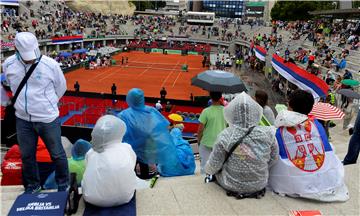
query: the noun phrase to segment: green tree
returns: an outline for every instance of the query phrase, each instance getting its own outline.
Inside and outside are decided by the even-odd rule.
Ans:
[[[335,5],[332,3],[335,1],[277,1],[271,11],[271,16],[273,20],[293,21],[294,20],[307,20],[313,18],[308,12],[310,11],[319,10],[323,10],[334,9]]]

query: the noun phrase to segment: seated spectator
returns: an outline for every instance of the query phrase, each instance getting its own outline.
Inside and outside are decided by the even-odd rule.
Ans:
[[[352,74],[349,70],[345,70],[345,72],[343,76],[343,79],[353,79],[353,75]]]
[[[269,184],[276,193],[283,194],[293,197],[299,197],[327,202],[340,201],[345,201],[349,199],[348,191],[344,181],[344,169],[341,162],[335,154],[332,147],[328,141],[325,130],[319,122],[315,119],[307,117],[312,109],[314,102],[312,94],[302,90],[296,90],[289,96],[289,110],[285,110],[279,113],[275,122],[275,126],[278,127],[276,134],[279,150],[280,158],[271,168],[270,173]]]
[[[274,125],[275,120],[275,116],[272,110],[267,104],[268,100],[268,96],[266,92],[261,90],[257,90],[255,93],[255,99],[257,103],[261,106],[262,106],[263,110],[263,117],[261,118],[265,118],[265,121],[267,121],[272,125]]]
[[[165,106],[165,110],[166,112],[170,112],[172,108],[172,104],[171,106],[170,101],[167,101],[166,105]]]
[[[161,112],[163,108],[161,104],[161,102],[159,99],[155,105],[156,111],[157,109],[160,113]]]
[[[69,173],[76,173],[76,177],[77,183],[80,187],[84,172],[85,170],[85,156],[87,152],[91,149],[91,144],[83,139],[80,139],[76,141],[72,147],[71,152],[71,156],[68,160]],[[55,180],[55,172],[51,173],[53,174],[50,174],[45,183],[44,188],[47,189],[57,189],[57,186]]]
[[[345,68],[347,63],[346,62],[345,57],[343,57],[339,63],[338,60],[335,58],[333,58],[333,62],[335,65],[337,71],[340,70],[344,69]]]
[[[262,116],[262,107],[253,100],[250,96],[245,93],[241,93],[224,108],[224,116],[230,127],[225,129],[219,134],[206,166],[206,174],[215,175],[217,181],[228,193],[238,195],[264,193],[267,184],[269,172],[269,168],[273,162],[278,158],[278,152],[275,137],[271,127],[257,126]],[[235,149],[232,154],[228,154],[234,145],[238,145]]]
[[[360,41],[356,42],[353,42],[350,49],[353,50],[357,50],[360,46]]]
[[[134,170],[136,161],[136,156],[130,145],[122,142],[123,137],[126,131],[126,125],[122,120],[110,115],[105,115],[97,121],[91,135],[92,137],[92,148],[86,155],[86,170],[85,170],[82,182],[83,196],[85,201],[97,206],[104,207],[118,206],[129,202],[132,198],[134,194],[137,180]]]
[[[169,121],[153,107],[147,106],[145,104],[144,92],[141,89],[135,88],[129,91],[126,97],[129,108],[121,112],[118,117],[124,121],[127,127],[126,133],[124,137],[124,142],[130,143],[137,156],[140,169],[139,177],[143,179],[151,178],[154,173],[149,173],[149,165],[157,164],[161,166],[173,166],[173,173],[181,173],[177,169],[181,170],[183,168],[177,157],[175,144],[173,144],[173,140],[168,130],[169,125]]]
[[[158,165],[158,170],[162,177],[163,176],[176,176],[189,175],[193,175],[195,170],[196,165],[195,164],[195,160],[193,151],[188,141],[187,141],[182,138],[182,131],[181,129],[176,126],[174,126],[174,127],[171,131],[170,135],[172,136],[173,143],[176,147],[176,155],[182,166],[179,168],[175,162],[175,164],[171,163],[167,163],[163,165]]]

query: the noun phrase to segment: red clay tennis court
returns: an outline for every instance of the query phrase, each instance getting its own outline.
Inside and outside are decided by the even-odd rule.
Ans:
[[[209,68],[202,68],[202,61],[203,57],[200,55],[190,55],[184,56],[176,54],[170,54],[166,55],[159,53],[148,53],[134,51],[127,53],[123,53],[113,56],[117,64],[110,67],[104,67],[92,70],[86,70],[83,68],[65,74],[68,90],[73,90],[74,82],[78,81],[80,85],[80,91],[85,92],[111,93],[111,87],[114,82],[117,87],[117,94],[126,95],[130,89],[135,87],[143,89],[146,97],[160,97],[159,93],[161,88],[165,87],[167,91],[167,98],[185,100],[190,100],[190,92],[195,96],[207,95],[207,92],[197,87],[191,85],[191,78]],[[122,57],[128,57],[128,63],[123,65],[121,63]],[[188,64],[188,72],[182,71],[182,64]]]

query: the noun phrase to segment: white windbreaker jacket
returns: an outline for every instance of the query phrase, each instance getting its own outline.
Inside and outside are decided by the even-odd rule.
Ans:
[[[31,75],[26,84],[21,91],[15,103],[16,116],[21,119],[32,122],[38,122],[49,123],[55,120],[59,116],[59,112],[57,104],[60,98],[62,97],[66,90],[66,81],[63,73],[58,63],[50,57],[42,56],[41,60]],[[7,82],[9,83],[11,90],[14,95],[25,74],[31,66],[31,64],[26,65],[15,55],[11,55],[3,64],[3,70],[5,74]]]

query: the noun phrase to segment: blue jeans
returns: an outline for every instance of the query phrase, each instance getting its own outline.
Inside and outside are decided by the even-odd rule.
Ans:
[[[30,122],[18,118],[16,119],[17,137],[21,153],[23,166],[22,164],[23,183],[26,189],[34,189],[40,186],[40,180],[38,166],[36,160],[36,156],[38,137],[40,136],[44,142],[50,154],[51,159],[55,165],[56,175],[56,181],[59,186],[59,191],[63,191],[68,187],[69,181],[68,164],[65,152],[61,142],[61,126],[59,118],[50,123]]]
[[[354,132],[351,138],[349,143],[347,155],[345,157],[343,162],[345,166],[347,164],[352,164],[356,163],[357,159],[359,155],[360,149],[360,110],[357,115],[356,122],[355,120]]]

